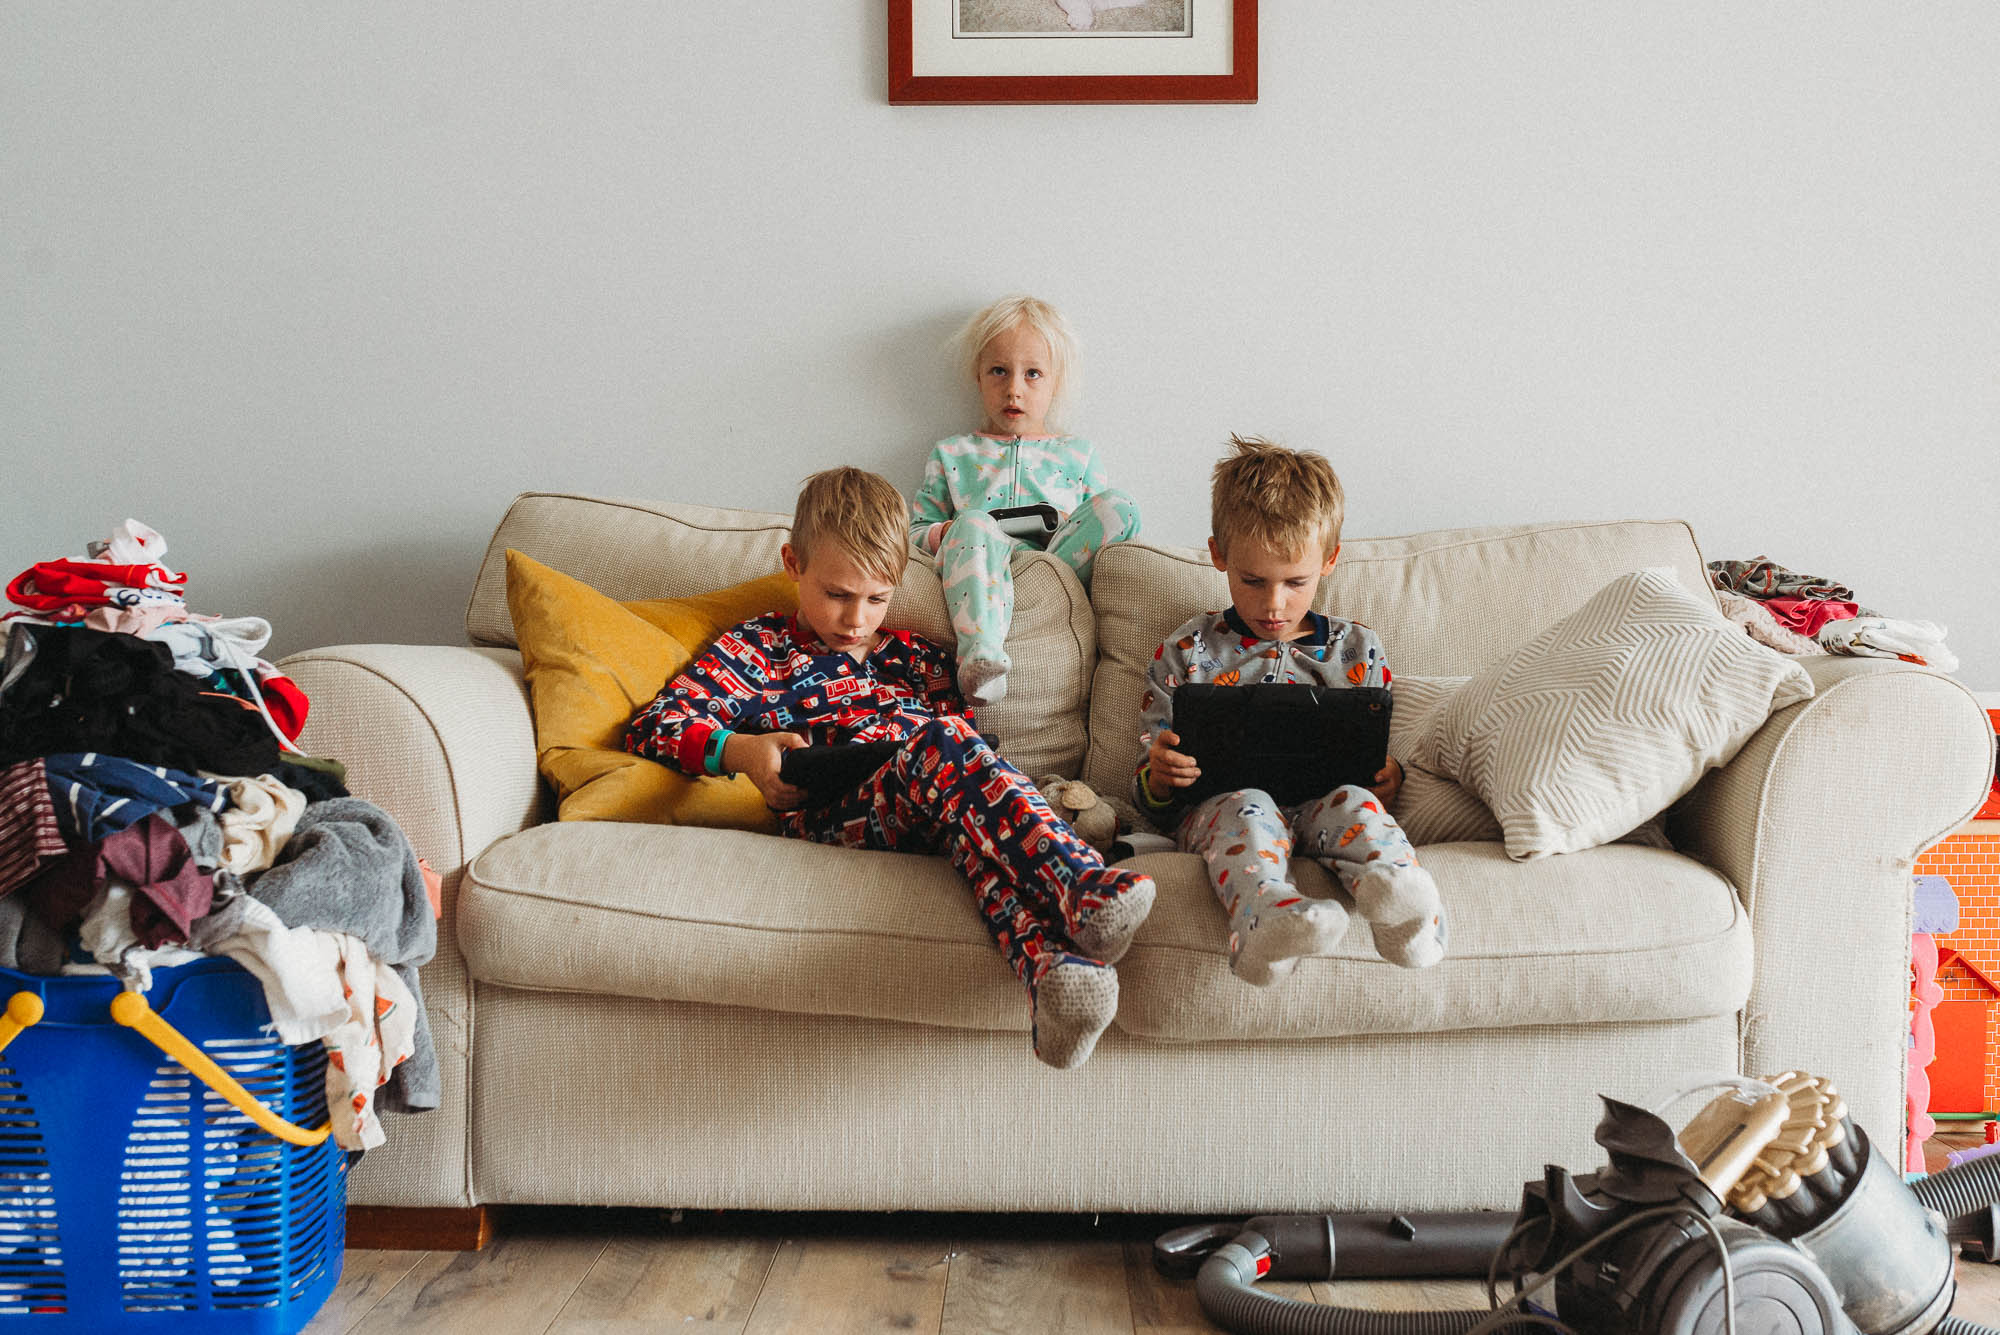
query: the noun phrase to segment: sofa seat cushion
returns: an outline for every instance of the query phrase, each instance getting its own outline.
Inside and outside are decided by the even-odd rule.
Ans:
[[[458,934],[474,978],[522,987],[917,1022],[964,1029],[1027,1031],[1031,1025],[1026,993],[996,949],[963,882],[945,858],[845,849],[750,832],[638,824],[569,822],[537,826],[496,842],[471,863],[461,891]]]
[[[495,843],[472,863],[460,894],[460,940],[474,978],[509,986],[914,1022],[961,1029],[1026,1031],[1030,1020],[1024,992],[992,943],[962,881],[943,858],[833,848],[740,831],[609,823],[540,825]],[[1119,1028],[1168,1041],[1313,1037],[1695,1018],[1735,1012],[1749,993],[1750,935],[1731,886],[1698,863],[1663,850],[1617,845],[1520,865],[1496,843],[1433,844],[1421,850],[1451,913],[1450,954],[1437,968],[1410,972],[1379,961],[1358,918],[1335,956],[1304,960],[1288,982],[1265,990],[1241,982],[1228,971],[1225,919],[1193,855],[1154,854],[1133,861],[1159,884],[1156,907],[1122,964]],[[1307,862],[1294,870],[1306,894],[1340,896],[1322,868]]]
[[[1499,842],[1434,844],[1419,849],[1420,860],[1434,874],[1449,914],[1449,944],[1445,961],[1427,970],[1403,970],[1376,957],[1366,924],[1357,915],[1334,955],[1303,959],[1289,979],[1266,989],[1242,983],[1227,968],[1227,921],[1196,856],[1178,853],[1149,854],[1128,864],[1153,875],[1159,891],[1153,912],[1121,966],[1120,1029],[1171,1041],[1314,1038],[1366,1034],[1678,1020],[1733,1013],[1748,997],[1752,970],[1750,926],[1732,886],[1705,866],[1674,852],[1631,845],[1611,845],[1531,863],[1512,862]],[[1323,867],[1308,861],[1292,865],[1302,893],[1352,904]]]

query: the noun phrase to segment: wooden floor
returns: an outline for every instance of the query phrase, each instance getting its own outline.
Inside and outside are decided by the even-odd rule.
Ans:
[[[876,1331],[928,1335],[1192,1335],[1223,1330],[1201,1314],[1190,1282],[1163,1279],[1150,1264],[1151,1237],[1185,1220],[1131,1217],[677,1214],[661,1211],[551,1209],[510,1213],[485,1252],[350,1251],[338,1290],[307,1329],[313,1335],[437,1332],[471,1335],[628,1335],[655,1331],[710,1335],[845,1335]],[[1482,1283],[1468,1280],[1401,1282],[1337,1281],[1309,1285],[1269,1284],[1260,1287],[1306,1300],[1379,1310],[1486,1306]],[[2000,1327],[2000,1267],[1959,1261],[1957,1315]],[[1934,1167],[1946,1149],[1974,1142],[1943,1137],[1932,1143]]]

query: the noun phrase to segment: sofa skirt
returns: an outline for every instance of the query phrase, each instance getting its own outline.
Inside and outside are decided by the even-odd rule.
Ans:
[[[1517,1209],[1522,1184],[1551,1162],[1588,1172],[1605,1161],[1590,1135],[1601,1114],[1598,1092],[1638,1103],[1706,1077],[1738,1072],[1738,1017],[1284,1041],[1175,1044],[1108,1032],[1083,1068],[1056,1073],[1033,1059],[1026,1035],[611,996],[531,991],[477,982],[473,1191],[480,1202],[619,1205],[710,1209],[1253,1213],[1271,1211]]]

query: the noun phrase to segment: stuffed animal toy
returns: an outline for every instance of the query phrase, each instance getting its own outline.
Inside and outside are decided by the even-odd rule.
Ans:
[[[1118,818],[1110,804],[1102,799],[1084,782],[1051,774],[1038,781],[1037,786],[1056,814],[1062,818],[1093,848],[1108,855],[1118,836]]]

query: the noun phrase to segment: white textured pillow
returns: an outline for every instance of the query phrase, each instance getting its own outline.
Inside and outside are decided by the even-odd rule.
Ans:
[[[1454,781],[1417,765],[1412,757],[1419,740],[1429,729],[1434,716],[1471,677],[1414,677],[1398,673],[1393,680],[1394,701],[1389,752],[1404,764],[1405,778],[1393,814],[1414,845],[1464,841],[1499,841],[1503,834],[1489,809],[1478,797]]]
[[[1469,787],[1494,811],[1510,858],[1525,860],[1598,846],[1624,835],[1691,789],[1708,769],[1727,762],[1773,711],[1813,695],[1810,677],[1799,664],[1753,641],[1665,568],[1648,568],[1614,579],[1575,612],[1478,674],[1433,711],[1412,748],[1411,762]]]

